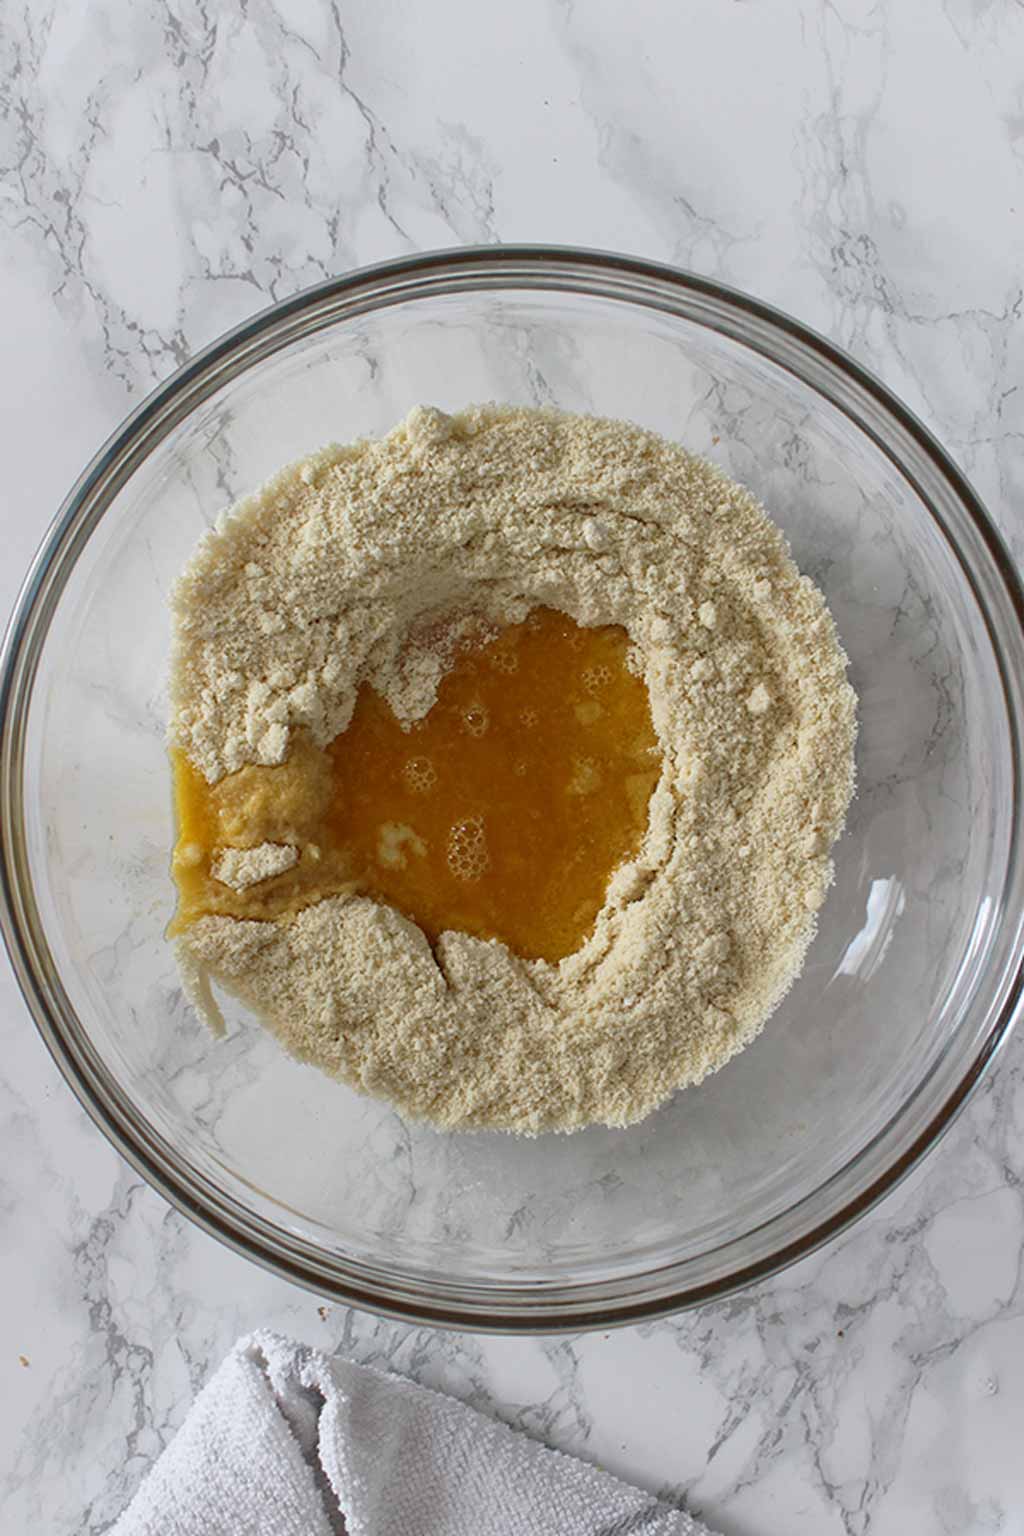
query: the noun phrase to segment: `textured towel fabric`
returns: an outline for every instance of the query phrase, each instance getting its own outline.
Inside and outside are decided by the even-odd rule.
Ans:
[[[705,1527],[648,1495],[575,1458],[551,1450],[449,1398],[393,1375],[325,1356],[265,1332],[242,1339],[198,1398],[181,1429],[109,1536],[710,1536]]]

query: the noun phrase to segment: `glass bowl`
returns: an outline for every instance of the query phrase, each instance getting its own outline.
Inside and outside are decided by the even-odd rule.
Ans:
[[[442,1325],[529,1331],[605,1327],[718,1297],[801,1256],[865,1210],[939,1137],[1007,1036],[1021,991],[1021,849],[1022,593],[1008,557],[976,497],[935,441],[880,384],[832,346],[781,314],[710,282],[647,262],[586,251],[498,247],[421,256],[353,273],[279,304],[214,344],[155,392],[101,451],[66,501],[28,577],[5,642],[0,787],[4,932],[30,1009],[68,1081],[105,1133],[156,1188],[205,1229],[286,1277],[354,1305]],[[859,791],[836,853],[836,879],[803,975],[755,1044],[635,1128],[523,1139],[492,1133],[440,1135],[294,1061],[234,1006],[226,1039],[215,1041],[184,1005],[165,928],[172,913],[170,773],[164,746],[169,587],[214,515],[286,463],[330,441],[384,433],[419,401],[450,409],[490,399],[630,418],[712,458],[764,501],[832,606],[860,699]]]

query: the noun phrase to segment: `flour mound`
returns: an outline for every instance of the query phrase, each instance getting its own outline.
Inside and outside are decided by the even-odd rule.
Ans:
[[[420,930],[396,912],[362,896],[332,896],[279,923],[203,917],[179,939],[189,994],[209,1017],[209,977],[253,1007],[294,1053],[415,1117],[449,1128],[495,1127],[525,1133],[637,1122],[678,1088],[698,1081],[751,1041],[798,974],[832,875],[830,853],[852,796],[855,700],[823,595],[793,566],[783,537],[750,495],[707,463],[650,433],[622,422],[491,405],[452,416],[420,407],[384,439],[328,449],[287,470],[225,515],[202,542],[175,591],[171,739],[211,783],[249,763],[281,763],[297,727],[323,747],[348,725],[359,686],[369,681],[405,722],[424,717],[464,632],[492,633],[542,605],[562,610],[581,625],[624,625],[646,684],[663,764],[640,853],[615,873],[590,940],[558,965],[520,959],[500,943],[447,932],[432,951]]]

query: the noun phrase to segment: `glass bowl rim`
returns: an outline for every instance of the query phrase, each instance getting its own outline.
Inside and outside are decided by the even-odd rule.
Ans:
[[[841,349],[785,312],[719,282],[649,259],[584,248],[527,244],[463,247],[427,252],[357,268],[267,307],[213,341],[144,398],[102,446],[71,489],[45,535],[18,595],[0,651],[0,926],[24,1000],[58,1068],[88,1114],[130,1165],[174,1207],[206,1232],[277,1275],[351,1306],[416,1323],[469,1330],[535,1333],[609,1327],[651,1318],[719,1299],[776,1273],[839,1234],[904,1178],[953,1122],[1009,1036],[1024,997],[1024,889],[1020,856],[1024,653],[1024,592],[1008,549],[966,479],[926,427],[875,377]],[[567,291],[641,305],[721,332],[791,371],[811,390],[842,409],[920,492],[906,463],[852,408],[869,409],[916,450],[965,514],[1009,622],[1001,636],[961,550],[924,492],[922,502],[945,533],[985,620],[1002,684],[1012,768],[1011,838],[1004,889],[1016,888],[1015,927],[988,1009],[990,1018],[971,1058],[916,1135],[833,1211],[709,1282],[686,1283],[692,1256],[607,1280],[553,1284],[395,1279],[395,1268],[337,1259],[240,1206],[170,1148],[106,1072],[49,959],[28,873],[23,832],[25,734],[36,669],[52,616],[75,561],[117,492],[170,431],[216,390],[303,335],[393,304],[441,294],[509,290]],[[734,1244],[769,1230],[851,1176],[871,1148],[890,1134],[941,1064],[941,1057],[874,1139],[820,1185],[763,1224],[727,1241]]]

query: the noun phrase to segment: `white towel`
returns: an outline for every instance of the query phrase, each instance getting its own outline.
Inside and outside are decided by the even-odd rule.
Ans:
[[[710,1536],[705,1527],[649,1495],[573,1457],[552,1450],[446,1396],[390,1374],[325,1355],[261,1331],[239,1342],[198,1398],[175,1438],[109,1536],[430,1536]]]

